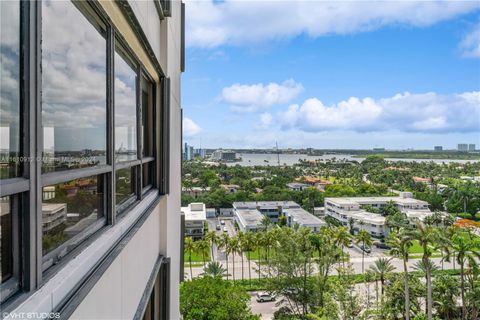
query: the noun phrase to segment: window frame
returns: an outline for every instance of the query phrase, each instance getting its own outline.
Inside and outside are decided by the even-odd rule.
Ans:
[[[19,177],[0,179],[0,197],[10,196],[14,201],[11,214],[15,224],[14,241],[17,246],[14,250],[14,261],[16,273],[15,283],[10,286],[10,279],[0,286],[0,306],[9,305],[16,300],[17,293],[33,291],[42,285],[55,272],[71,259],[74,253],[95,239],[100,232],[113,225],[141,201],[147,192],[156,189],[159,196],[166,195],[168,191],[166,172],[170,154],[166,151],[169,143],[169,119],[165,119],[165,114],[169,114],[170,88],[166,86],[166,78],[157,61],[152,61],[156,72],[156,80],[145,70],[140,60],[98,2],[70,1],[98,32],[103,28],[106,45],[106,163],[97,166],[42,173],[43,133],[41,110],[42,104],[42,57],[41,53],[42,25],[42,1],[19,1],[20,11],[20,77],[19,81],[20,121],[20,156],[30,160],[22,162]],[[84,230],[44,256],[42,252],[42,187],[91,176],[101,176],[103,181],[103,218],[98,220]],[[120,45],[135,64],[137,77],[137,161],[115,163],[115,156],[114,59],[116,45]],[[142,141],[141,96],[140,80],[143,75],[151,85],[153,156],[143,157]],[[135,167],[137,172],[135,198],[118,213],[115,202],[115,171],[127,167]],[[152,165],[152,184],[142,188],[143,164]],[[60,252],[68,246],[73,246],[67,253],[57,255],[55,263],[50,263],[54,252]]]

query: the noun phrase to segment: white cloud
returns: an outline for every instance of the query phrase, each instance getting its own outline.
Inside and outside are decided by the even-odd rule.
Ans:
[[[289,79],[280,84],[276,83],[270,83],[266,85],[261,83],[249,85],[239,84],[235,84],[229,87],[223,88],[221,100],[231,105],[232,111],[241,112],[251,112],[259,110],[257,109],[267,108],[275,105],[288,103],[300,93],[303,91],[303,87],[300,83],[296,83],[293,79]]]
[[[288,1],[284,0],[268,1],[251,1],[227,0],[214,3],[213,0],[205,1],[187,1],[187,45],[198,47],[211,48],[226,44],[241,45],[268,40],[288,39],[303,34],[314,37],[332,34],[350,34],[374,30],[387,25],[400,25],[420,27],[427,26],[479,9],[480,5],[477,1],[390,1],[383,2],[373,1]]]
[[[185,118],[187,117],[183,118],[183,133],[185,137],[191,137],[199,133],[201,130],[200,126],[195,123],[194,121],[189,118]]]
[[[473,30],[465,36],[460,45],[463,55],[463,56],[468,57],[475,57],[479,58],[480,56],[480,20],[479,22]]]
[[[326,106],[316,98],[306,100],[303,104],[290,106],[288,110],[279,114],[284,128],[297,128],[304,131],[317,132],[335,130],[351,130],[359,132],[372,132],[394,130],[406,132],[444,133],[455,132],[475,132],[480,131],[480,92],[468,92],[460,94],[440,95],[435,93],[411,94],[407,92],[390,97],[376,100],[368,97],[363,99],[353,97],[330,106]]]
[[[260,115],[260,120],[258,126],[261,129],[266,129],[271,125],[273,118],[271,114],[266,112]]]

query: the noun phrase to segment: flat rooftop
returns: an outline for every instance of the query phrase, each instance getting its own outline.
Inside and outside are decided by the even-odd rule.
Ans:
[[[181,211],[185,216],[185,221],[193,221],[206,220],[206,209],[205,204],[201,203],[192,203],[185,207],[181,207]]]
[[[264,215],[260,213],[257,209],[240,209],[235,211],[238,217],[246,228],[248,226],[255,227],[261,225],[261,222],[264,216]]]
[[[311,214],[305,210],[301,208],[290,208],[284,210],[284,213],[292,217],[295,221],[297,223],[302,226],[303,225],[326,225],[326,223],[321,219]]]
[[[300,208],[300,205],[292,201],[261,201],[255,202],[257,201],[253,201],[249,202],[235,202],[233,203],[233,207],[237,209],[250,209],[263,208],[261,209],[276,208],[281,207],[285,209],[286,208]]]
[[[329,201],[336,204],[350,205],[351,204],[361,204],[382,203],[387,203],[390,201],[400,204],[423,204],[427,205],[429,204],[425,201],[412,198],[408,198],[395,196],[396,197],[339,197],[325,198],[325,201]]]

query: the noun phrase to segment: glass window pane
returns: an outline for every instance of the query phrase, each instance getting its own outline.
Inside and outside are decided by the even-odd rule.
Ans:
[[[133,160],[137,159],[137,118],[136,87],[136,73],[119,54],[115,52],[115,138],[115,159],[117,162]]]
[[[92,176],[44,187],[42,191],[42,218],[43,240],[43,253],[44,255],[63,244],[68,240],[85,230],[103,216],[104,207],[103,202],[104,197],[103,176]]]
[[[142,139],[143,143],[142,148],[142,152],[143,156],[153,156],[153,108],[152,89],[152,85],[142,78]]]
[[[153,177],[153,166],[154,162],[147,162],[149,163],[145,163],[142,165],[143,169],[143,178],[142,182],[143,186],[141,187],[145,188],[147,186],[152,185]]]
[[[20,175],[20,163],[17,158],[20,150],[20,106],[19,102],[20,90],[19,80],[20,52],[20,8],[19,1],[0,1],[0,108],[0,179],[16,177]]]
[[[116,204],[119,205],[125,202],[131,198],[135,195],[135,168],[127,168],[121,169],[116,171]]]
[[[0,260],[0,274],[1,284],[12,277],[13,273],[13,227],[11,207],[11,198],[9,196],[0,198],[0,249],[1,253]]]
[[[87,167],[106,163],[106,39],[85,17],[71,1],[42,1],[42,103],[43,149],[44,155],[43,172],[57,171],[76,168]]]

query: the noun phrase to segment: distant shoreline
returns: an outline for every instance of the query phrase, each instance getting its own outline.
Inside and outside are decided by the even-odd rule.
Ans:
[[[352,155],[352,158],[365,158],[372,155],[379,156],[384,158],[411,159],[445,159],[468,160],[480,160],[480,154],[475,154],[453,153],[436,153],[404,152],[381,152],[383,153],[378,153],[362,154]]]

